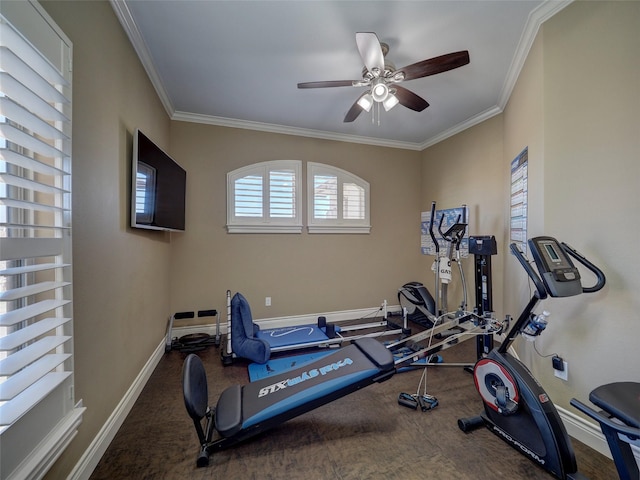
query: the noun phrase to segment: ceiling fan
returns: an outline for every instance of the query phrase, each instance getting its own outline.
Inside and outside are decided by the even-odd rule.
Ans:
[[[371,32],[358,32],[355,36],[358,50],[364,63],[362,80],[344,80],[297,83],[299,89],[351,86],[356,87],[367,87],[366,91],[361,95],[351,107],[344,118],[344,122],[353,122],[363,110],[369,112],[375,103],[382,104],[387,112],[398,103],[415,111],[420,112],[429,106],[428,102],[409,90],[399,85],[401,82],[420,78],[448,71],[470,63],[468,51],[461,51],[447,54],[418,62],[396,70],[395,66],[385,59],[390,47],[385,43],[379,42],[377,35]]]

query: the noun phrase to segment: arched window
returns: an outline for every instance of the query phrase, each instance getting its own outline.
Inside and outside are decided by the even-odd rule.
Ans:
[[[229,233],[302,233],[302,162],[298,160],[276,160],[252,164],[227,173],[227,229]],[[339,168],[323,164],[310,162],[307,165],[307,189],[308,233],[370,233],[370,190],[369,183],[359,177]]]
[[[302,228],[301,202],[302,194],[301,190],[302,162],[297,160],[278,160],[253,164],[227,173],[227,228],[229,233],[300,233]]]
[[[370,192],[369,183],[359,177],[339,168],[323,164],[308,162],[307,167],[308,229],[309,233],[370,233],[370,210],[369,206]]]

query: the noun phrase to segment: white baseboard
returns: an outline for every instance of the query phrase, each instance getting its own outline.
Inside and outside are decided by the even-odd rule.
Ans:
[[[607,442],[598,425],[588,421],[570,411],[556,405],[556,408],[561,418],[569,436],[581,442],[609,458],[612,458]]]
[[[164,354],[165,342],[164,337],[162,341],[155,350],[124,396],[91,443],[67,478],[67,480],[88,480],[90,476],[105,452],[132,408],[151,375]]]
[[[328,322],[333,323],[337,323],[362,318],[372,318],[377,315],[380,316],[383,312],[377,307],[323,313],[267,318],[253,320],[263,329],[280,328],[299,325],[312,324],[316,324],[318,317],[325,316]],[[210,335],[215,335],[216,331],[215,321],[214,323],[192,326],[174,326],[172,333],[172,337],[179,337],[185,335],[197,333],[206,333]],[[220,325],[220,334],[226,334],[228,329],[227,320],[221,320]],[[401,307],[398,305],[387,306],[387,312],[392,312],[401,311]]]
[[[307,324],[316,324],[319,316],[325,316],[328,323],[338,323],[350,320],[358,319],[373,318],[376,316],[382,316],[382,311],[381,307],[372,307],[369,308],[330,312],[302,315],[261,319],[254,321],[262,328],[279,328],[283,327]],[[387,306],[388,312],[401,311],[401,306]]]

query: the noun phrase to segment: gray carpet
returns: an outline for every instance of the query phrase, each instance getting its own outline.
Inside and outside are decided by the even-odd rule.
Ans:
[[[195,465],[198,449],[197,435],[185,410],[181,390],[181,369],[185,354],[173,351],[163,357],[127,418],[90,478],[94,480],[135,479],[334,479],[345,480],[368,479],[391,479],[406,480],[432,478],[440,480],[511,479],[534,479],[547,480],[553,478],[484,428],[469,434],[462,433],[457,426],[457,418],[480,414],[482,404],[473,384],[472,375],[457,367],[431,367],[428,372],[428,391],[439,399],[439,406],[428,412],[414,411],[396,404],[400,391],[415,393],[422,370],[397,374],[386,382],[373,385],[298,417],[236,447],[213,455],[208,468],[198,469]],[[218,349],[211,347],[200,354],[207,369],[210,403],[214,404],[221,392],[231,384],[248,382],[247,364],[242,362],[223,368]],[[613,462],[579,442],[573,443],[581,473],[594,480],[617,479]],[[474,339],[443,351],[444,360],[472,362],[475,354]]]

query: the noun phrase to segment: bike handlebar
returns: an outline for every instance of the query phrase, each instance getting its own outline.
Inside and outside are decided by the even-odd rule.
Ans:
[[[542,280],[524,256],[523,252],[521,251],[516,243],[510,244],[510,249],[512,253],[518,260],[528,275],[534,283],[536,290],[535,294],[537,298],[541,300],[547,298],[548,294]]]
[[[583,287],[582,289],[583,293],[591,293],[596,292],[602,289],[606,283],[606,278],[604,273],[596,266],[571,246],[564,242],[559,242],[564,251],[596,275],[596,283],[590,287]]]

